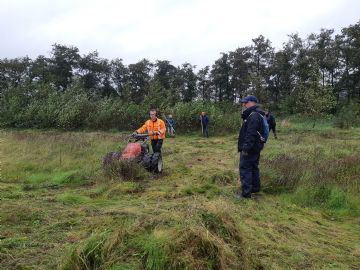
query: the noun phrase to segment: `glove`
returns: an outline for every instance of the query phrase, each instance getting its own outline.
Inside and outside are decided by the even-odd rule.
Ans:
[[[248,156],[248,152],[244,151],[241,151],[241,155],[246,156]]]

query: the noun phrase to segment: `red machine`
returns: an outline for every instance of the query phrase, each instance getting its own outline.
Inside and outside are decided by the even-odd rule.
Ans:
[[[127,145],[123,151],[119,152],[110,152],[104,156],[103,161],[103,166],[105,167],[110,165],[120,160],[127,160],[129,161],[134,160],[139,163],[140,163],[148,170],[155,173],[161,173],[163,169],[163,165],[161,153],[154,153],[150,154],[149,151],[148,139],[149,135],[147,134],[136,134],[131,136],[128,141]]]

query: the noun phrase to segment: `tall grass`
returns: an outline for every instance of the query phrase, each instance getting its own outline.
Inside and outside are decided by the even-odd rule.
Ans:
[[[360,171],[360,156],[358,153],[360,149],[360,145],[358,144],[359,130],[334,130],[328,121],[321,122],[318,127],[313,130],[305,128],[307,121],[300,120],[300,124],[288,118],[285,122],[280,124],[280,130],[284,135],[286,140],[292,144],[287,144],[281,141],[271,141],[271,149],[265,150],[265,158],[262,163],[263,169],[263,190],[268,193],[278,194],[282,192],[292,194],[293,201],[300,205],[321,208],[334,212],[340,212],[355,215],[359,214],[359,207],[356,199],[356,195],[360,190],[359,179]]]
[[[359,175],[360,129],[342,130],[320,125],[313,129],[297,123],[295,119],[287,119],[284,123],[279,122],[279,140],[269,139],[261,155],[260,168],[264,194],[260,200],[239,201],[234,196],[239,190],[239,156],[236,149],[237,135],[215,136],[205,139],[197,135],[178,134],[175,138],[166,138],[163,147],[164,173],[156,176],[143,176],[137,180],[126,181],[115,175],[106,175],[102,167],[102,157],[110,151],[117,151],[125,145],[124,135],[113,132],[70,132],[19,130],[1,130],[1,146],[0,217],[1,221],[0,248],[1,268],[10,269],[42,268],[47,269],[285,269],[357,269],[360,231],[357,223],[359,215]]]

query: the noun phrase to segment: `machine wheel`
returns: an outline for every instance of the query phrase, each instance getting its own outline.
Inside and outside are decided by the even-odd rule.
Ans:
[[[145,154],[142,161],[143,165],[147,170],[152,172],[155,173],[161,173],[163,169],[163,163],[161,153],[154,153],[152,154]]]
[[[151,154],[148,153],[144,155],[142,161],[142,163],[145,169],[149,171],[151,171],[151,164],[152,154]]]
[[[156,173],[161,173],[163,169],[163,163],[161,153],[154,153],[152,157],[151,163],[153,171]]]

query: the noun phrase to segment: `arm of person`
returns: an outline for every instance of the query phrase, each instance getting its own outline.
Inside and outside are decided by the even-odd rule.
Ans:
[[[136,130],[136,132],[141,134],[145,133],[145,132],[147,129],[146,121],[143,126]],[[150,133],[149,135],[151,135]]]

